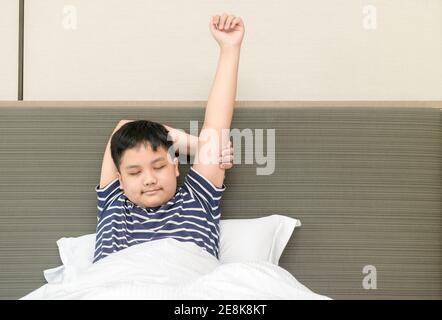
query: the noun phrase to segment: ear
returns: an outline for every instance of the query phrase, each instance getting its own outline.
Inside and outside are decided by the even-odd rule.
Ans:
[[[180,173],[179,170],[179,160],[176,156],[173,160],[173,164],[175,167],[175,171],[176,177],[178,177]]]
[[[124,186],[123,184],[122,177],[119,172],[117,172],[118,180],[119,178],[120,188],[122,190],[124,190]]]

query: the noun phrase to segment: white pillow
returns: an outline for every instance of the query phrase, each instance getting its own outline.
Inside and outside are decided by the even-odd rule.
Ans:
[[[63,263],[63,265],[72,267],[78,270],[83,270],[91,265],[94,259],[95,247],[96,233],[76,237],[62,238],[57,241],[58,248],[59,250],[60,258]]]
[[[47,282],[50,283],[62,282],[66,276],[80,272],[90,266],[93,262],[95,247],[95,241],[96,233],[75,237],[66,237],[60,238],[57,242],[60,258],[63,264],[63,265],[55,268],[44,270],[44,276]]]
[[[278,265],[280,257],[294,230],[295,226],[301,226],[301,222],[296,219],[280,215],[271,215],[266,217],[251,219],[220,219],[220,247],[219,262],[224,263],[254,261],[267,261],[272,263]],[[96,233],[75,237],[64,237],[58,240],[57,243],[61,261],[64,265],[51,269],[45,270],[44,275],[47,282],[50,283],[63,281],[64,275],[79,272],[92,265],[94,254]]]
[[[221,263],[253,261],[268,261],[278,266],[279,260],[294,230],[295,226],[301,226],[301,222],[296,219],[280,215],[271,215],[266,217],[251,219],[229,219],[220,221],[220,250],[219,259]]]

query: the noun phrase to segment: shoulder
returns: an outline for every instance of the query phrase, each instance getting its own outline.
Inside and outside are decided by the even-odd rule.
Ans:
[[[221,198],[226,187],[223,183],[221,187],[217,187],[208,179],[201,173],[194,168],[192,166],[185,178],[183,186],[183,190],[188,191],[191,195],[195,195],[200,198],[206,201],[211,202],[218,202]]]
[[[95,186],[95,190],[97,194],[104,195],[114,192],[117,190],[120,190],[120,183],[118,178],[115,178],[115,179],[111,181],[106,185],[102,187],[98,184]]]
[[[124,201],[123,190],[120,189],[120,184],[118,178],[113,180],[108,184],[101,189],[99,184],[96,185],[95,188],[97,199],[97,207],[99,217],[106,210],[110,209],[112,204],[112,208],[116,206],[117,207],[124,207],[127,203]]]

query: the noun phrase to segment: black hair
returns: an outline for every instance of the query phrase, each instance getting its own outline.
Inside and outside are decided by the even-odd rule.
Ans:
[[[111,139],[111,155],[114,163],[119,172],[121,173],[120,169],[121,161],[124,152],[128,149],[134,148],[143,143],[147,147],[148,143],[156,153],[158,147],[162,147],[171,154],[172,160],[176,150],[173,150],[173,141],[168,140],[168,131],[162,124],[146,120],[137,120],[125,124],[114,133]]]

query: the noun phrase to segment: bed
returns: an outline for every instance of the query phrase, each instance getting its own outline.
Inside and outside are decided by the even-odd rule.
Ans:
[[[279,264],[305,286],[317,293],[335,299],[442,299],[442,195],[441,103],[437,102],[237,102],[232,128],[257,130],[263,128],[266,153],[270,130],[275,129],[275,160],[273,174],[259,175],[257,169],[271,168],[271,164],[256,161],[256,154],[235,148],[235,158],[241,155],[243,162],[227,172],[225,182],[227,189],[222,200],[222,219],[252,219],[276,214],[299,219],[303,225],[295,229],[282,254]],[[96,201],[94,189],[99,179],[102,157],[107,140],[117,122],[122,119],[148,119],[189,131],[189,120],[198,121],[201,129],[205,105],[203,101],[187,102],[42,102],[0,102],[0,299],[17,299],[46,284],[42,271],[62,265],[56,242],[63,237],[76,237],[96,232]],[[243,163],[248,156],[255,157],[253,163]],[[181,171],[189,170],[189,164],[183,164]]]

